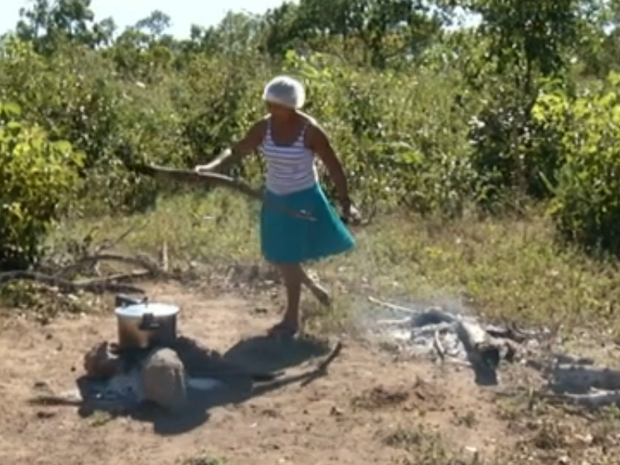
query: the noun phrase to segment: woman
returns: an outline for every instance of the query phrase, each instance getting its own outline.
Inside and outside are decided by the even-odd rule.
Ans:
[[[302,267],[302,263],[345,252],[354,247],[354,239],[328,201],[319,184],[315,161],[315,155],[324,163],[335,185],[345,218],[351,216],[351,202],[349,198],[347,182],[342,167],[325,133],[312,117],[300,112],[305,100],[305,90],[299,81],[281,75],[268,83],[263,94],[269,114],[253,125],[245,137],[229,150],[209,164],[195,167],[197,172],[217,170],[239,161],[243,156],[260,148],[266,159],[267,166],[266,187],[266,202],[285,207],[287,211],[263,206],[261,213],[261,246],[265,259],[276,266],[282,275],[287,290],[287,307],[282,321],[269,330],[271,335],[282,336],[294,336],[300,328],[300,297],[302,283],[325,305],[330,304],[330,297],[326,290],[308,276]],[[311,217],[296,216],[286,211],[303,212]]]

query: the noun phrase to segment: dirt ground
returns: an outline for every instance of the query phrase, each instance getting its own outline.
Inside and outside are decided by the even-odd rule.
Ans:
[[[161,414],[147,420],[123,417],[107,418],[101,414],[83,418],[73,406],[40,406],[28,404],[38,386],[47,385],[57,393],[72,389],[76,378],[82,373],[82,359],[86,350],[101,340],[116,340],[116,323],[111,308],[109,314],[57,318],[47,325],[13,317],[0,321],[0,463],[9,465],[148,464],[283,464],[312,465],[335,464],[397,463],[405,452],[393,445],[394,439],[408,431],[439,431],[457,448],[475,448],[486,455],[508,446],[510,439],[506,424],[497,414],[494,391],[474,385],[473,374],[464,368],[440,367],[424,361],[395,361],[389,355],[346,337],[343,352],[331,365],[327,374],[306,385],[294,383],[244,397],[194,406],[190,421]],[[266,308],[249,298],[214,296],[206,292],[168,284],[154,286],[149,290],[152,300],[177,303],[182,309],[179,324],[180,331],[224,353],[237,350],[241,343],[261,334],[276,321],[278,309],[273,303]],[[285,369],[292,374],[303,372],[315,363],[310,356],[321,355],[308,341],[300,350],[290,347],[250,351],[251,363]]]

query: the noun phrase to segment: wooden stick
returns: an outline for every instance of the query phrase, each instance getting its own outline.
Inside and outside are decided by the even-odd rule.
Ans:
[[[402,312],[407,313],[414,315],[418,315],[422,312],[406,307],[398,305],[383,301],[371,296],[367,296],[368,300],[372,303],[382,306],[389,309]]]
[[[272,201],[267,202],[261,192],[253,188],[243,181],[237,180],[221,174],[209,172],[205,173],[199,173],[192,171],[144,164],[142,165],[128,165],[128,168],[135,172],[143,175],[152,177],[157,180],[178,182],[198,186],[212,186],[225,188],[239,192],[253,199],[264,203],[266,207],[275,209],[292,216],[312,221],[317,220],[306,211],[295,211],[287,208]]]

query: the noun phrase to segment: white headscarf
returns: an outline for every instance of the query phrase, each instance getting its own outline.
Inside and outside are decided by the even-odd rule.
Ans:
[[[278,76],[273,79],[266,85],[263,97],[265,101],[281,105],[289,108],[298,110],[302,108],[305,102],[305,90],[302,84],[297,80],[288,76]]]

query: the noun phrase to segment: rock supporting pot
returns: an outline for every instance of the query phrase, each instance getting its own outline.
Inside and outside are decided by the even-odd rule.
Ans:
[[[174,351],[170,349],[162,348],[164,349],[156,349],[149,354],[145,361],[140,374],[141,388],[144,398],[174,413],[181,411],[186,404],[187,398],[187,382],[185,370],[183,365]]]

